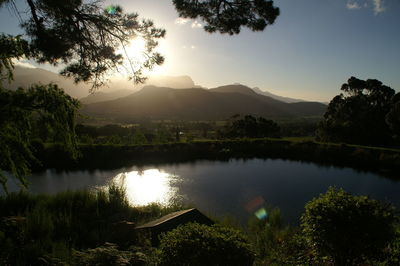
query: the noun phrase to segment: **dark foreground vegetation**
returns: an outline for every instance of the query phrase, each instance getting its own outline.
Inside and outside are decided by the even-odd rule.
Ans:
[[[84,191],[66,192],[54,195],[34,195],[23,193],[12,193],[5,197],[0,197],[0,265],[7,265],[239,265],[398,265],[400,256],[400,233],[399,220],[390,204],[385,204],[364,196],[352,196],[344,191],[331,188],[325,193],[307,203],[298,228],[285,226],[278,209],[269,210],[263,219],[251,218],[247,226],[233,226],[232,223],[217,221],[215,225],[209,226],[192,223],[183,225],[162,235],[159,246],[151,247],[149,237],[138,233],[134,229],[135,225],[157,218],[179,208],[154,205],[143,207],[135,207],[129,206],[123,190],[111,185],[106,191]]]

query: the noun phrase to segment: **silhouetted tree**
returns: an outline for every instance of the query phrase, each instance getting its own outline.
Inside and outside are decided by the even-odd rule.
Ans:
[[[273,24],[280,13],[279,8],[273,6],[273,1],[259,0],[173,0],[180,17],[196,19],[195,18],[201,18],[205,23],[204,29],[208,32],[214,32],[227,33],[231,35],[240,33],[241,28],[242,26],[247,27],[253,31],[263,31],[267,25]]]
[[[392,131],[397,139],[400,138],[400,93],[398,93],[393,97],[392,102],[392,106],[390,110],[386,116],[386,121]]]
[[[0,161],[0,182],[6,191],[7,178],[4,171],[9,171],[20,181],[23,186],[27,186],[24,178],[29,172],[32,162],[35,161],[34,152],[35,150],[32,144],[33,137],[32,130],[32,125],[39,120],[46,126],[52,129],[59,140],[63,142],[67,151],[71,153],[74,158],[77,154],[75,128],[75,118],[79,102],[67,95],[55,85],[37,85],[33,86],[27,90],[20,89],[16,91],[6,90],[0,88],[0,148],[1,152]]]
[[[274,121],[266,119],[262,117],[254,117],[250,115],[246,115],[243,119],[237,119],[238,117],[229,124],[225,129],[224,136],[232,138],[240,137],[238,138],[248,137],[252,138],[273,137],[280,137],[280,129],[278,125]]]
[[[349,82],[342,85],[341,89],[344,93],[334,97],[329,104],[323,120],[320,124],[317,133],[318,138],[325,141],[360,143],[365,144],[381,144],[390,143],[393,135],[385,119],[393,105],[393,98],[395,91],[391,88],[382,84],[383,83],[375,79],[362,80],[352,77],[347,81]],[[389,118],[390,122],[395,120]]]
[[[136,82],[141,82],[145,79],[142,74],[144,68],[151,68],[162,63],[164,58],[153,49],[157,46],[157,39],[164,37],[165,30],[156,28],[151,20],[140,20],[137,13],[125,14],[120,6],[112,6],[106,9],[101,6],[99,1],[70,0],[66,1],[46,0],[26,0],[29,7],[29,16],[20,24],[27,34],[28,40],[22,40],[20,36],[16,41],[14,36],[0,35],[0,41],[6,47],[7,51],[13,50],[9,46],[18,41],[22,44],[19,56],[36,59],[40,63],[48,62],[55,65],[62,63],[67,66],[60,72],[66,76],[74,77],[75,81],[92,81],[94,88],[102,85],[107,74],[121,66],[123,62],[123,54],[117,51],[128,44],[130,40],[140,37],[146,41],[145,61],[142,65],[135,64],[130,59],[131,78]],[[15,7],[13,0],[1,0],[0,7],[8,3],[10,8]],[[16,56],[6,52],[7,57],[11,58]]]

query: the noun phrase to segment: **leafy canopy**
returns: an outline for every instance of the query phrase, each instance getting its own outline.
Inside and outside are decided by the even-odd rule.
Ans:
[[[173,0],[180,17],[196,19],[194,18],[202,18],[206,24],[204,28],[207,32],[213,33],[214,32],[227,33],[231,35],[240,33],[242,26],[246,27],[253,31],[263,31],[267,25],[272,25],[280,13],[279,8],[273,6],[273,1],[259,0],[177,0]]]
[[[195,223],[190,223],[181,226],[163,235],[160,242],[160,246],[158,250],[159,265],[239,265],[241,266],[252,265],[254,259],[254,255],[250,249],[250,245],[242,233],[235,229],[224,227],[218,225],[208,226]]]
[[[249,115],[247,115],[242,118],[238,116],[232,116],[233,121],[228,124],[223,133],[224,136],[230,138],[241,138],[248,137],[252,138],[273,137],[280,137],[280,129],[277,123],[272,120],[268,120],[262,117],[256,117]]]
[[[341,189],[329,188],[327,192],[312,200],[305,205],[305,212],[301,218],[303,232],[309,243],[316,250],[319,255],[331,257],[336,265],[352,265],[370,259],[379,258],[383,250],[390,242],[394,236],[394,226],[396,219],[393,207],[388,204],[384,204],[376,200],[371,199],[366,196],[352,196]]]
[[[318,137],[325,141],[340,141],[353,143],[370,144],[389,144],[393,142],[393,138],[396,134],[399,135],[400,122],[396,114],[399,114],[397,105],[400,99],[400,94],[395,95],[395,91],[378,80],[374,79],[362,80],[352,77],[348,81],[348,82],[342,85],[341,90],[344,92],[334,97],[329,104],[323,120],[320,124],[318,130]]]
[[[75,128],[75,119],[77,110],[79,106],[79,102],[66,94],[54,84],[47,85],[34,85],[27,90],[19,89],[16,91],[7,90],[0,88],[0,146],[1,150],[0,163],[0,183],[6,191],[7,178],[5,172],[8,171],[19,180],[25,188],[27,184],[24,177],[29,174],[30,165],[35,159],[34,154],[35,150],[32,144],[33,140],[33,131],[35,123],[39,122],[46,127],[51,128],[59,141],[65,144],[66,150],[70,152],[73,157],[77,156]]]
[[[29,46],[23,51],[26,57],[35,59],[40,63],[46,62],[56,65],[63,63],[65,67],[61,73],[74,78],[76,82],[83,81],[93,81],[93,88],[101,87],[110,71],[118,70],[124,66],[124,59],[122,51],[132,40],[142,38],[146,43],[146,48],[144,52],[145,61],[141,64],[137,64],[128,58],[129,67],[132,74],[130,78],[137,82],[144,82],[143,71],[144,67],[150,69],[155,65],[162,64],[164,59],[160,54],[153,50],[158,44],[157,40],[164,37],[165,30],[155,27],[151,20],[140,20],[137,13],[124,13],[122,7],[114,6],[111,12],[102,8],[101,1],[93,1],[71,0],[66,1],[50,0],[26,0],[29,7],[29,15],[20,23],[25,32]],[[14,1],[4,1],[11,5]]]

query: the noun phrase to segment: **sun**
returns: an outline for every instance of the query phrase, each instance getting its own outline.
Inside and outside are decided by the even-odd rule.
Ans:
[[[132,70],[136,71],[140,69],[140,68],[145,62],[147,58],[146,51],[146,40],[141,37],[137,37],[129,42],[129,43],[116,52],[123,55],[124,59],[123,66],[127,73],[123,73],[127,75],[131,74]],[[156,65],[151,69],[146,69],[148,68],[143,69],[143,75],[147,76],[160,75],[165,74],[166,70],[164,65]],[[166,58],[168,57],[168,53],[167,44],[165,40],[160,40],[158,46],[154,50],[162,55]]]

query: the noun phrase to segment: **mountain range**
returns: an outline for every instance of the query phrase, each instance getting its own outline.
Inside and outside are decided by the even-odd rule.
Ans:
[[[147,83],[159,85],[146,85],[135,86],[126,80],[112,80],[108,87],[102,88],[102,90],[88,95],[90,84],[76,84],[70,79],[65,78],[53,72],[38,68],[27,68],[16,66],[14,72],[14,81],[10,84],[5,84],[7,88],[14,89],[21,86],[26,87],[33,83],[39,83],[46,84],[52,82],[57,84],[73,97],[80,98],[83,105],[81,113],[91,116],[98,116],[108,119],[114,119],[128,121],[147,119],[217,120],[225,120],[235,114],[252,114],[271,118],[286,117],[322,116],[328,106],[317,102],[308,102],[276,95],[263,91],[258,88],[252,88],[239,84],[229,85],[208,89],[197,86],[189,76],[166,77],[152,77]]]
[[[139,90],[148,85],[152,85],[160,87],[166,87],[178,89],[193,88],[201,88],[201,86],[196,85],[189,76],[158,76],[150,77],[146,83],[141,85],[135,85],[131,82],[125,79],[111,79],[110,83],[100,89],[92,94],[88,93],[92,85],[83,83],[75,84],[72,79],[66,78],[56,73],[39,68],[29,68],[16,65],[14,71],[14,80],[9,84],[4,84],[6,88],[13,89],[20,87],[27,87],[31,84],[36,83],[47,84],[52,82],[58,85],[65,90],[65,92],[73,97],[80,99],[83,103],[91,103],[115,99],[126,96]],[[259,94],[265,95],[281,101],[291,103],[305,101],[303,100],[279,96],[255,87],[253,90]]]
[[[42,84],[55,83],[67,93],[74,98],[83,99],[89,98],[87,102],[93,102],[113,99],[121,97],[137,91],[147,85],[164,86],[174,88],[189,88],[198,87],[189,76],[159,76],[149,77],[145,84],[140,84],[136,85],[124,78],[111,78],[109,83],[101,88],[93,94],[90,94],[91,84],[87,83],[83,83],[75,84],[73,80],[69,78],[66,78],[56,73],[40,68],[29,68],[16,65],[14,69],[13,74],[14,78],[11,83],[5,83],[4,86],[9,89],[15,89],[19,87],[26,88],[35,83]]]
[[[82,113],[90,116],[123,121],[134,121],[143,119],[158,120],[162,119],[175,120],[225,120],[236,114],[249,114],[271,118],[288,118],[310,116],[322,116],[326,110],[327,106],[321,103],[315,102],[306,102],[288,103],[277,100],[271,97],[259,94],[250,88],[243,85],[234,84],[210,89],[197,88],[175,89],[166,87],[146,86],[139,91],[117,99],[84,105],[81,110]]]

